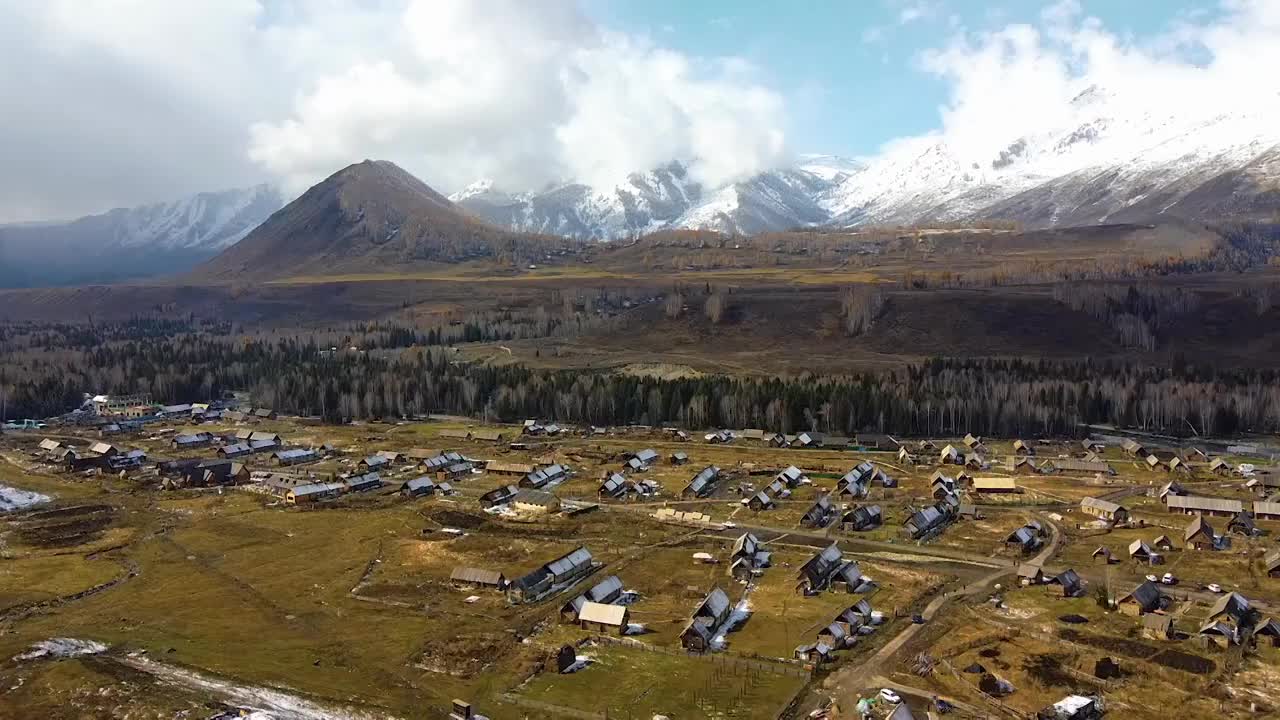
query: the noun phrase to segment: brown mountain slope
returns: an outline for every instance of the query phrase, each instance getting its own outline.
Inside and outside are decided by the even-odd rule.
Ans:
[[[575,243],[561,238],[515,233],[493,227],[471,216],[418,179],[391,162],[366,160],[335,173],[280,210],[238,243],[193,271],[191,280],[221,282],[276,279],[304,275],[334,275],[358,273],[393,274],[437,265],[479,260],[507,266],[536,260]]]

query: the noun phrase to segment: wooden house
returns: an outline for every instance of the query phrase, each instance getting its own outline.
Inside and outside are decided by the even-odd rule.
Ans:
[[[680,635],[681,644],[686,650],[702,653],[712,649],[716,631],[730,617],[732,605],[727,595],[719,588],[714,588],[695,609]]]
[[[1127,522],[1130,517],[1129,510],[1124,506],[1108,500],[1092,497],[1086,497],[1081,500],[1080,508],[1083,513],[1115,523]]]
[[[1137,562],[1152,565],[1163,564],[1163,557],[1144,541],[1140,539],[1136,539],[1130,543],[1128,550],[1130,558]]]
[[[1122,613],[1136,617],[1149,613],[1164,611],[1169,599],[1162,594],[1158,586],[1150,581],[1146,581],[1127,594],[1121,597],[1117,602],[1117,607]]]
[[[1214,530],[1203,515],[1196,515],[1184,530],[1184,547],[1199,550],[1214,550],[1218,548],[1218,541]]]

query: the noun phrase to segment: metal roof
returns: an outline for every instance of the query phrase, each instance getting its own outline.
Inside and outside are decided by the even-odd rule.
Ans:
[[[1198,496],[1168,496],[1166,500],[1168,509],[1195,510],[1212,512],[1237,513],[1243,511],[1243,503],[1239,500]]]
[[[432,489],[436,486],[431,478],[425,477],[419,477],[409,480],[404,484],[404,488],[413,491],[424,489]]]
[[[1153,582],[1147,581],[1137,587],[1127,595],[1121,598],[1121,602],[1127,599],[1132,599],[1145,609],[1155,609],[1159,604],[1162,594],[1157,586]]]
[[[554,506],[560,501],[553,493],[536,490],[530,490],[526,489],[518,492],[512,499],[512,503],[519,503],[529,505],[534,505],[546,508]]]
[[[621,628],[626,621],[627,611],[626,606],[597,603],[587,600],[579,611],[579,621],[586,622],[594,622]]]
[[[294,496],[302,496],[335,492],[340,492],[345,486],[341,483],[314,483],[295,487],[291,491]]]
[[[1253,502],[1253,511],[1256,516],[1261,516],[1266,515],[1274,517],[1280,517],[1280,502],[1260,501]]]
[[[694,612],[695,616],[704,612],[717,619],[722,617],[728,613],[731,605],[730,600],[723,590],[717,587],[710,592]]]
[[[551,562],[544,566],[551,574],[558,577],[572,572],[582,567],[591,563],[592,557],[589,551],[583,547],[579,547],[566,555],[558,559]]]
[[[608,602],[618,597],[624,589],[623,584],[619,577],[615,575],[610,575],[587,591],[584,597],[593,602]]]
[[[458,567],[453,570],[451,574],[451,580],[461,582],[489,585],[501,585],[504,579],[503,574],[497,571],[482,569],[471,567]]]
[[[1125,507],[1117,503],[1099,498],[1093,497],[1086,497],[1081,500],[1081,508],[1094,508],[1103,512],[1113,514],[1126,509]]]

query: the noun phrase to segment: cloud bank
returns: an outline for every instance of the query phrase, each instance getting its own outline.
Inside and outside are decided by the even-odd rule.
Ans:
[[[788,103],[761,70],[735,57],[701,57],[671,50],[658,39],[601,26],[567,0],[0,0],[0,158],[0,222],[65,217],[270,179],[295,193],[349,163],[369,157],[391,159],[447,193],[483,176],[519,191],[570,178],[603,185],[674,159],[688,160],[697,179],[716,186],[788,161]],[[918,55],[918,69],[941,79],[947,89],[934,133],[889,143],[885,151],[943,139],[956,154],[987,164],[1017,137],[1046,132],[1073,118],[1078,96],[1093,87],[1106,97],[1109,122],[1166,117],[1182,123],[1223,113],[1280,114],[1280,0],[1231,0],[1140,38],[1109,30],[1070,0],[1047,7],[1033,23],[983,19],[984,27],[967,29],[939,0],[893,0],[883,7],[891,23],[863,30],[868,43],[885,43],[933,36],[937,47]],[[826,94],[827,102],[865,102]]]
[[[715,186],[775,166],[784,159],[786,116],[782,95],[759,81],[759,71],[737,58],[691,56],[661,47],[650,38],[611,31],[588,19],[571,0],[367,0],[357,3],[328,0],[90,0],[0,1],[0,67],[27,69],[18,73],[0,73],[0,95],[7,99],[0,155],[14,160],[0,181],[0,221],[63,216],[271,177],[295,193],[347,164],[367,157],[391,159],[445,191],[485,176],[504,186],[522,190],[569,177],[605,184],[676,158],[688,160],[696,177]]]
[[[1075,0],[1066,0],[1044,8],[1036,24],[1009,24],[994,30],[957,32],[944,46],[920,54],[920,68],[943,79],[949,88],[948,100],[939,109],[941,125],[929,138],[941,138],[953,152],[975,162],[988,161],[1017,138],[1052,132],[1103,107],[1107,134],[1134,143],[1157,141],[1161,127],[1186,129],[1228,114],[1258,119],[1275,118],[1280,110],[1280,74],[1269,69],[1280,67],[1280,0],[1227,0],[1212,19],[1202,15],[1182,17],[1163,33],[1138,39],[1108,30],[1098,19],[1088,16]],[[1126,126],[1151,136],[1128,137]]]

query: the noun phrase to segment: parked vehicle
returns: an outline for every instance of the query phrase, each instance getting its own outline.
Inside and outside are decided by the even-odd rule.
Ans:
[[[888,688],[883,688],[879,694],[882,699],[889,703],[898,704],[902,702],[902,697],[894,691]]]
[[[1210,583],[1205,588],[1208,592],[1217,593],[1223,592],[1222,588],[1219,584],[1215,583]]]
[[[1176,577],[1171,573],[1165,573],[1161,579],[1161,583],[1167,585],[1174,585],[1178,582]]]

